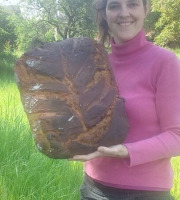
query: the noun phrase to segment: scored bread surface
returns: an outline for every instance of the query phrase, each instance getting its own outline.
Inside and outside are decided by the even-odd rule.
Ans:
[[[15,63],[15,71],[22,102],[29,121],[36,145],[41,152],[52,158],[71,158],[73,155],[86,154],[96,151],[97,147],[101,145],[108,146],[115,145],[123,142],[126,137],[128,129],[128,122],[124,108],[124,99],[120,98],[118,90],[112,73],[110,69],[107,54],[103,47],[95,41],[85,37],[80,38],[72,38],[60,42],[50,43],[26,53]]]

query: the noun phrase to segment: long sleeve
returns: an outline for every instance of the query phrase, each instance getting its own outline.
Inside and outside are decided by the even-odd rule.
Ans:
[[[132,143],[124,144],[128,149],[130,156],[130,166],[133,166],[162,159],[180,155],[180,63],[178,59],[174,56],[170,59],[166,60],[162,63],[161,67],[158,72],[156,78],[156,85],[155,102],[157,114],[159,120],[161,132],[157,135],[147,139]]]
[[[170,160],[172,156],[180,156],[180,62],[173,53],[163,48],[154,45],[146,40],[144,36],[144,31],[141,31],[136,37],[122,45],[118,45],[111,41],[112,52],[109,56],[110,62],[119,91],[120,96],[125,99],[125,108],[129,123],[130,128],[125,141],[123,143],[127,148],[129,152],[130,158],[126,159],[116,158],[97,158],[85,163],[85,170],[88,175],[108,186],[121,188],[159,191],[168,190],[173,186],[173,174]]]

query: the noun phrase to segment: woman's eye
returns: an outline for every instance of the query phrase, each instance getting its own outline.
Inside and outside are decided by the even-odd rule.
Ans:
[[[138,5],[138,3],[130,3],[128,6],[131,8],[139,6]]]
[[[109,9],[111,10],[118,9],[118,5],[109,5],[108,8]]]

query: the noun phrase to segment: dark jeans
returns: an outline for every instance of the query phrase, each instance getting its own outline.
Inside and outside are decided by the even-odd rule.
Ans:
[[[171,200],[175,199],[171,196],[169,191],[148,191],[132,190],[128,190],[113,188],[105,186],[99,183],[95,182],[90,178],[86,175],[84,179],[84,181],[81,187],[81,200]]]

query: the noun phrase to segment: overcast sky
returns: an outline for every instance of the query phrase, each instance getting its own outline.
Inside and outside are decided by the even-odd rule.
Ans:
[[[0,4],[3,5],[15,5],[20,1],[18,0],[0,0]]]

